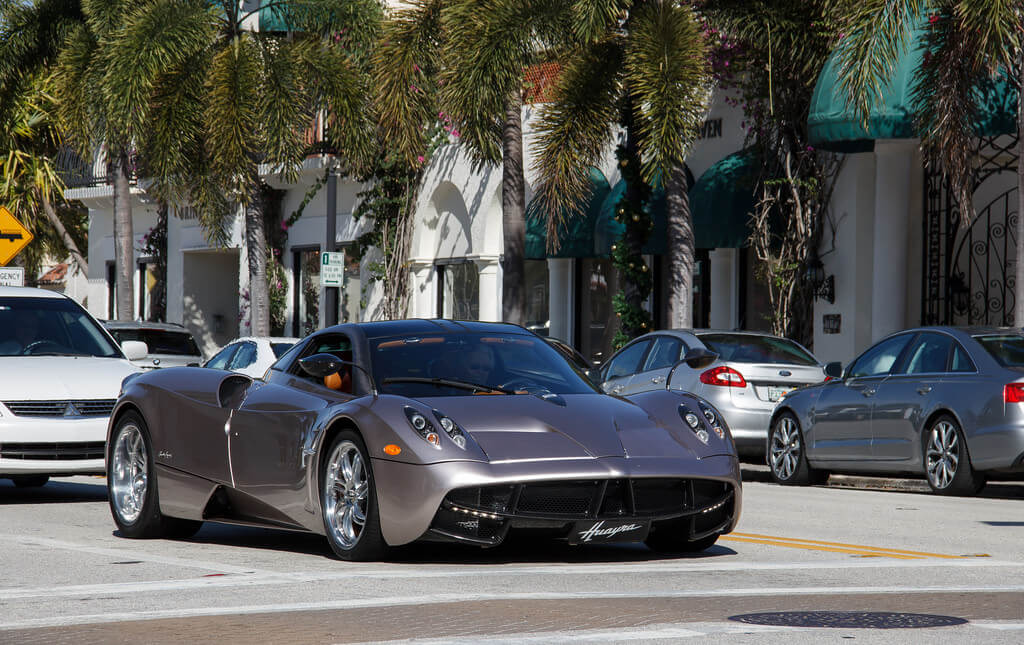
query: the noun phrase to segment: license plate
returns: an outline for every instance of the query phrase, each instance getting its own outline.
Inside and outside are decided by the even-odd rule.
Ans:
[[[643,541],[647,536],[650,526],[650,521],[630,520],[591,520],[576,522],[568,540],[570,544],[600,543],[611,542],[634,542]]]
[[[767,389],[768,400],[771,402],[778,402],[782,397],[793,389],[792,387],[777,387],[769,386]]]

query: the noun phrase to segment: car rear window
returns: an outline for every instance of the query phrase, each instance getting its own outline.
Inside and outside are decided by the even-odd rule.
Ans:
[[[697,335],[699,339],[711,350],[719,354],[721,360],[727,362],[809,365],[818,365],[817,361],[795,342],[777,337],[742,334],[713,333]]]
[[[295,344],[290,342],[288,343],[271,343],[271,348],[274,354],[275,358],[279,358]]]
[[[178,332],[159,330],[133,329],[115,329],[110,332],[120,344],[126,341],[141,341],[146,343],[150,354],[197,356],[201,354],[191,334],[184,332]]]
[[[1005,367],[1024,367],[1024,336],[1013,334],[992,334],[975,336],[975,340],[998,362]]]

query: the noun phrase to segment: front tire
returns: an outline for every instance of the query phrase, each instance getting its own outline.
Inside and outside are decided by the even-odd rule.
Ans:
[[[108,466],[107,479],[109,505],[115,522],[122,535],[129,538],[186,537],[193,536],[203,523],[197,521],[166,517],[160,513],[157,483],[154,467],[152,446],[147,426],[141,417],[135,412],[128,412],[119,418],[108,446],[107,462]]]
[[[784,485],[803,485],[824,483],[828,476],[827,472],[812,469],[807,461],[804,441],[797,419],[791,412],[784,412],[775,419],[769,432],[767,458],[772,477],[776,483]]]
[[[321,472],[321,507],[326,535],[332,550],[338,558],[351,561],[367,561],[380,559],[388,549],[381,532],[375,484],[369,457],[361,437],[355,431],[345,430],[336,436],[328,448]]]
[[[943,415],[934,420],[924,434],[923,459],[927,481],[933,492],[944,495],[959,496],[974,496],[986,485],[985,477],[972,469],[966,441],[959,425],[951,416]]]

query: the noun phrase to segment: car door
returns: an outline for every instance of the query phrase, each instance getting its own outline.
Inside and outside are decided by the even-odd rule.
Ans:
[[[665,389],[665,381],[671,368],[675,365],[686,350],[684,343],[677,337],[666,335],[657,335],[653,337],[652,344],[644,359],[638,373],[625,388],[626,393],[630,394],[657,389]]]
[[[872,443],[871,416],[874,396],[878,388],[887,377],[914,334],[901,334],[883,340],[869,349],[850,365],[841,381],[826,384],[816,404],[812,425],[806,438],[809,456],[815,459],[841,461],[866,460],[872,458]]]
[[[947,371],[955,340],[947,334],[938,332],[922,332],[910,343],[904,356],[888,378],[877,387],[872,414],[872,455],[875,460],[890,462],[907,462],[913,460],[920,450],[917,430],[924,421],[923,417],[933,408],[935,397],[939,395],[940,386]]]
[[[650,338],[641,338],[626,346],[611,358],[604,369],[602,377],[602,389],[607,393],[624,395],[628,393],[627,389],[637,372],[651,344]]]

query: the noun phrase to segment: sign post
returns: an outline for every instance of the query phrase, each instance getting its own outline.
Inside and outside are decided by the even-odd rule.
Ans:
[[[17,220],[4,206],[0,206],[0,266],[5,266],[22,250],[33,240],[33,234]]]

